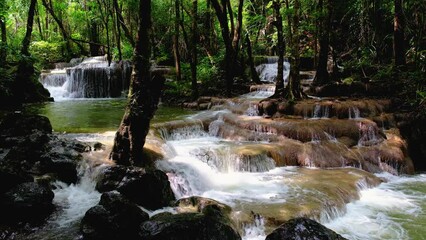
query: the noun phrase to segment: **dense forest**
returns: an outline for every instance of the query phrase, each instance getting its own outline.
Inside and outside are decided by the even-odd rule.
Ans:
[[[291,82],[285,91],[278,80],[277,97],[301,98],[298,69],[313,66],[317,71],[314,82],[316,86],[334,83],[350,84],[367,81],[379,82],[391,92],[397,88],[399,93],[404,93],[411,105],[421,102],[425,95],[424,84],[424,74],[426,66],[425,47],[425,3],[421,1],[352,0],[347,2],[321,0],[315,1],[259,1],[255,0],[237,1],[167,1],[159,0],[152,3],[152,26],[149,38],[152,44],[151,58],[156,64],[173,66],[175,70],[174,81],[166,83],[168,94],[195,99],[198,95],[231,94],[235,85],[259,81],[253,68],[260,60],[259,56],[278,56],[289,59],[293,68]],[[138,27],[139,1],[100,0],[92,1],[58,1],[46,0],[17,2],[4,0],[0,7],[2,84],[12,79],[18,63],[23,59],[34,62],[35,71],[50,67],[53,62],[67,62],[74,57],[108,55],[108,61],[127,59],[132,57]],[[15,94],[6,92],[1,95]]]
[[[0,239],[263,239],[423,239],[425,233],[426,152],[426,0],[420,0],[202,0],[0,0],[0,213]]]

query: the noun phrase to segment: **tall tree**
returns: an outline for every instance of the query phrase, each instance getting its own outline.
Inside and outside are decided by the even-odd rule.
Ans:
[[[197,28],[198,30],[198,0],[192,0],[192,31],[191,52],[191,75],[192,97],[194,101],[198,96],[197,74],[197,51],[198,33]]]
[[[320,36],[319,37],[319,44],[320,48],[317,67],[316,70],[316,74],[312,84],[316,85],[323,85],[329,83],[330,80],[328,70],[327,72],[327,67],[329,48],[330,37],[331,25],[331,18],[332,14],[331,10],[332,5],[331,0],[318,0],[318,10],[319,16],[320,28],[318,32]],[[324,1],[327,1],[328,10],[324,5]]]
[[[5,3],[6,5],[5,1],[1,1],[0,4],[0,32],[1,36],[0,49],[0,66],[4,66],[6,62],[7,52],[7,41],[6,22],[6,12],[5,7],[6,9]]]
[[[37,0],[31,0],[29,8],[25,35],[22,41],[21,54],[21,58],[19,62],[15,80],[13,83],[12,90],[16,98],[16,103],[12,104],[20,104],[26,102],[31,102],[46,101],[49,96],[49,92],[45,89],[42,86],[36,79],[35,70],[32,59],[30,57],[29,46],[30,46],[33,28],[34,17],[35,13],[35,7],[37,3]]]
[[[291,100],[299,99],[303,97],[303,95],[300,86],[300,49],[299,51],[300,45],[299,22],[301,12],[300,14],[301,8],[301,4],[300,0],[294,0],[294,8],[292,21],[291,23],[291,18],[288,18],[289,24],[287,25],[291,26],[291,36],[290,38],[292,47],[291,48],[291,65],[290,78],[284,93],[284,98]]]
[[[403,7],[402,0],[394,0],[394,6],[395,10],[394,17],[394,50],[395,66],[402,66],[406,64],[405,51],[404,43],[405,35],[404,30],[405,26],[405,22],[403,14]]]
[[[232,89],[234,78],[238,71],[238,65],[237,61],[238,57],[239,43],[241,37],[241,33],[243,13],[243,6],[244,0],[239,0],[238,10],[237,17],[237,23],[235,24],[233,12],[231,5],[230,0],[221,0],[219,4],[219,0],[211,0],[212,5],[215,10],[216,15],[218,19],[222,34],[222,38],[225,46],[225,55],[224,59],[225,71],[225,78],[227,94],[230,95]]]
[[[277,0],[273,0],[272,4],[274,15],[274,21],[273,23],[277,29],[278,40],[277,43],[278,61],[278,65],[276,81],[276,86],[275,90],[274,97],[283,97],[284,95],[284,81],[283,77],[284,63],[284,56],[286,47],[285,44],[283,30],[283,21],[282,16],[280,11],[281,9],[281,1]]]
[[[131,33],[131,32],[126,25],[123,17],[122,14],[121,8],[119,7],[118,2],[117,0],[113,0],[113,5],[116,12],[117,18],[117,20],[120,24],[124,32],[124,34],[127,39],[132,46],[133,47],[135,46],[135,42],[134,41],[133,36]]]
[[[33,27],[34,18],[36,5],[37,4],[37,0],[31,0],[28,13],[26,33],[22,42],[21,53],[22,55],[26,56],[30,56],[29,49],[29,45],[30,47],[32,33]]]
[[[146,166],[151,164],[144,158],[143,149],[149,129],[150,121],[157,109],[161,91],[165,80],[164,78],[156,75],[152,76],[150,69],[150,65],[151,45],[150,41],[151,27],[151,0],[140,0],[139,13],[139,23],[138,32],[133,59],[133,70],[129,95],[129,102],[119,128],[116,134],[112,151],[110,157],[119,164],[128,165],[135,165]]]
[[[180,15],[180,5],[179,0],[175,0],[174,2],[175,6],[175,20],[174,24],[175,30],[174,28],[173,45],[175,64],[176,80],[181,82],[181,59],[179,47],[179,39],[180,35],[179,24],[181,18]]]
[[[61,32],[63,38],[66,43],[66,48],[70,55],[72,55],[70,41],[74,42],[78,47],[80,49],[80,53],[86,56],[87,52],[81,44],[75,39],[71,38],[63,23],[60,18],[56,15],[54,10],[52,4],[51,0],[42,0],[42,4],[52,17],[58,26]]]

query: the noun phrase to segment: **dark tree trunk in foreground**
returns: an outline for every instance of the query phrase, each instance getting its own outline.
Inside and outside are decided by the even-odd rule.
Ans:
[[[405,52],[404,43],[404,30],[405,24],[404,20],[403,11],[402,0],[394,0],[395,11],[394,20],[394,50],[395,66],[402,66],[406,64]]]
[[[282,4],[277,1],[273,1],[274,17],[274,24],[277,29],[278,40],[277,44],[278,60],[278,65],[276,81],[276,87],[275,92],[273,97],[282,97],[284,93],[284,86],[283,71],[284,61],[285,47],[285,43],[283,33],[283,28],[282,17],[280,11],[281,5]]]
[[[320,85],[324,85],[328,83],[330,79],[329,74],[327,70],[327,66],[329,47],[329,40],[331,24],[331,13],[329,10],[326,17],[321,16],[320,25],[321,29],[319,31],[320,36],[319,39],[320,50],[319,54],[318,63],[316,71],[316,75],[313,81],[313,85],[319,86]],[[318,7],[320,12],[324,11],[324,6],[323,0],[319,0]]]
[[[120,164],[129,165],[147,166],[151,164],[144,157],[143,147],[145,143],[146,134],[148,134],[150,122],[157,108],[163,84],[165,79],[161,76],[151,75],[150,68],[151,42],[150,44],[151,24],[151,0],[140,0],[140,10],[138,35],[135,48],[133,60],[134,64],[129,95],[129,102],[119,128],[116,134],[113,147],[110,158]]]

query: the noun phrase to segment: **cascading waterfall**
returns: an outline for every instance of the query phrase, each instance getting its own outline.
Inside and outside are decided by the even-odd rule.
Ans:
[[[109,66],[105,56],[93,57],[85,59],[77,65],[70,67],[60,69],[56,69],[41,75],[40,81],[44,87],[48,89],[52,97],[56,100],[62,100],[72,98],[103,98],[120,97],[123,91],[128,90],[131,71],[131,64],[127,61],[123,61],[120,63],[113,62]]]
[[[349,111],[348,116],[349,119],[357,119],[361,118],[360,114],[360,110],[356,107],[351,107],[347,110]]]
[[[261,81],[266,82],[272,83],[275,82],[277,74],[278,62],[278,57],[267,57],[267,63],[260,64],[260,65],[256,67],[257,72],[259,73],[259,77]],[[290,63],[286,60],[284,61],[284,65],[283,76],[284,82],[287,82],[289,77],[290,71]]]
[[[316,104],[313,111],[313,115],[311,119],[318,119],[325,118],[329,118],[329,106],[325,105]]]

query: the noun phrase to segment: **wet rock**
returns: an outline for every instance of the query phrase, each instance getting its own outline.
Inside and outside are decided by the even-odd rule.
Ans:
[[[5,192],[9,190],[13,187],[21,183],[27,182],[31,182],[34,180],[32,176],[31,175],[19,170],[20,169],[10,168],[4,165],[0,165],[0,194]]]
[[[112,166],[105,169],[101,178],[96,185],[96,189],[101,192],[117,190],[122,194],[132,201],[148,209],[158,209],[166,206],[170,206],[171,202],[175,200],[175,198],[170,186],[167,176],[164,172],[158,170],[150,171],[146,171],[142,168],[121,166]]]
[[[267,100],[260,102],[258,105],[258,109],[259,115],[262,115],[268,118],[273,116],[277,111],[277,101],[275,100]]]
[[[116,192],[109,192],[102,195],[99,204],[89,209],[82,220],[80,227],[80,231],[82,232],[84,239],[137,239],[140,224],[149,219],[148,214],[144,212],[137,206],[126,199],[120,194]]]
[[[95,142],[93,145],[93,149],[94,151],[105,150],[106,148],[107,147],[103,144],[99,142]]]
[[[17,222],[21,221],[34,223],[43,220],[52,212],[53,208],[52,201],[54,197],[54,194],[48,185],[43,185],[33,182],[26,183],[22,183],[11,189],[2,196],[0,201],[1,215],[1,222]]]
[[[290,220],[283,224],[266,237],[266,240],[278,240],[287,239],[310,240],[344,240],[345,238],[315,221],[305,218],[296,218]]]
[[[14,186],[19,183],[34,181],[31,175],[38,176],[46,174],[50,174],[58,179],[67,183],[75,183],[78,179],[76,168],[78,163],[82,158],[81,153],[90,151],[90,146],[84,143],[78,141],[61,138],[56,135],[51,134],[52,128],[49,121],[46,117],[35,115],[13,114],[5,117],[0,124],[0,178],[9,184],[3,184],[0,188],[0,192],[4,191]]]
[[[100,192],[105,192],[115,190],[120,186],[126,184],[125,182],[138,177],[146,173],[145,169],[137,167],[130,167],[119,165],[111,166],[104,169],[98,180],[96,185],[96,189]]]
[[[171,202],[175,200],[174,194],[170,186],[167,175],[163,172],[159,170],[155,170],[146,173],[137,177],[131,179],[127,179],[118,187],[118,191],[131,200],[140,205],[148,209],[154,210],[171,205]]]
[[[48,118],[43,116],[37,115],[27,115],[20,113],[13,114],[9,114],[1,121],[0,126],[0,136],[23,136],[28,135],[35,131],[39,131],[46,134],[52,132],[52,127]]]
[[[215,205],[209,205],[204,208],[202,213],[183,213],[174,215],[168,214],[160,214],[153,217],[150,220],[143,223],[140,228],[140,238],[148,240],[158,240],[169,239],[182,240],[186,239],[203,240],[228,240],[241,239],[240,235],[230,226],[229,221]]]
[[[203,212],[206,207],[211,205],[218,209],[225,215],[229,215],[232,211],[231,207],[225,204],[224,204],[212,199],[196,196],[191,196],[193,197],[183,198],[176,201],[175,205],[178,209],[179,212]]]

